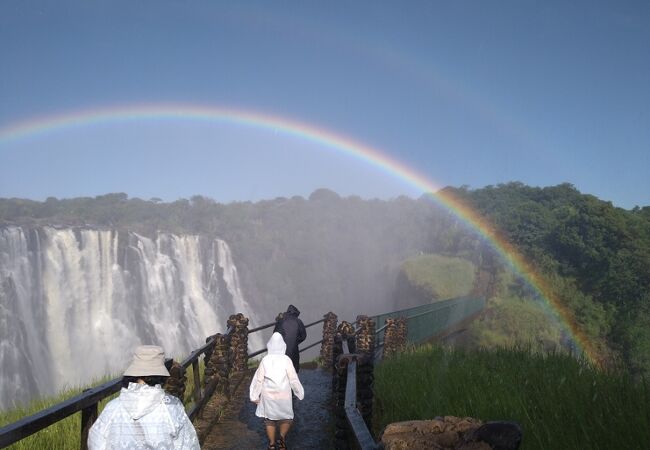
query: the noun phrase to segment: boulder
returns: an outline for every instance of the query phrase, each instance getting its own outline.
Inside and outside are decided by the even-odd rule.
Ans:
[[[492,422],[484,423],[476,418],[464,417],[446,416],[436,418],[432,420],[418,420],[401,422],[390,424],[382,432],[381,443],[386,450],[424,449],[445,450],[517,450],[521,442],[522,433],[518,424],[511,422]]]

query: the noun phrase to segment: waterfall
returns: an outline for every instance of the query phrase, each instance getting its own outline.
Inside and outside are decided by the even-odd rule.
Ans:
[[[161,344],[168,356],[181,359],[203,344],[207,336],[224,330],[227,315],[242,311],[255,324],[259,323],[243,296],[230,250],[225,241],[197,236],[160,233],[154,238],[124,231],[49,227],[28,228],[12,227],[0,228],[0,410],[20,405],[34,398],[54,394],[67,387],[83,386],[109,375],[118,376],[129,362],[132,349],[139,344]],[[260,338],[252,337],[251,347],[258,348],[263,345]]]

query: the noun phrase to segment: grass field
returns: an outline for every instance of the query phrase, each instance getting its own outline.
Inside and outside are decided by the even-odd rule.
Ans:
[[[485,421],[506,420],[519,422],[524,431],[523,449],[609,449],[641,449],[650,446],[650,397],[647,382],[634,382],[627,374],[600,371],[585,361],[579,361],[568,355],[532,353],[524,349],[508,349],[467,351],[431,346],[425,346],[384,361],[376,367],[375,378],[376,403],[374,415],[375,430],[378,434],[388,423],[416,419],[427,419],[447,415],[475,417]]]

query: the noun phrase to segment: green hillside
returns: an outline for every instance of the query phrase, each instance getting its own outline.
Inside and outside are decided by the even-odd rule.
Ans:
[[[570,322],[583,333],[594,354],[606,365],[622,358],[636,375],[650,375],[650,207],[636,208],[628,211],[614,206],[593,196],[582,194],[569,184],[537,189],[517,182],[475,190],[449,188],[447,192],[492,223],[507,240],[516,246],[545,280],[548,290],[547,295],[556,298],[566,311],[565,320]],[[501,286],[502,298],[517,297],[534,301],[540,300],[537,294],[515,279]],[[496,274],[505,272],[503,266],[489,262]],[[501,304],[501,309],[509,302],[505,299]]]
[[[450,257],[437,254],[422,254],[406,260],[401,267],[401,274],[407,283],[421,294],[423,298],[438,299],[444,299],[465,296],[473,290],[476,268],[472,262],[458,257]]]

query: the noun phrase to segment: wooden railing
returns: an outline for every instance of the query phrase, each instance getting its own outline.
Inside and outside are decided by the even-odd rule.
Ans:
[[[21,419],[13,423],[0,428],[0,448],[4,448],[76,413],[81,412],[80,449],[86,450],[89,430],[98,416],[99,403],[103,400],[120,391],[122,384],[122,378],[120,377],[85,391],[80,394],[30,416]],[[195,350],[180,363],[184,371],[192,365],[193,379],[192,403],[187,413],[192,421],[200,412],[217,388],[216,383],[211,383],[202,388],[200,368],[200,358],[213,350],[215,343],[213,336],[201,347]],[[275,321],[247,331],[249,335],[275,325]],[[266,352],[266,348],[248,354],[249,358]],[[321,319],[304,326],[307,328],[322,323],[325,319]],[[301,349],[301,352],[321,343],[321,340]],[[233,333],[234,329],[230,326],[224,336],[229,336]],[[173,361],[169,359],[165,363],[169,367]]]

